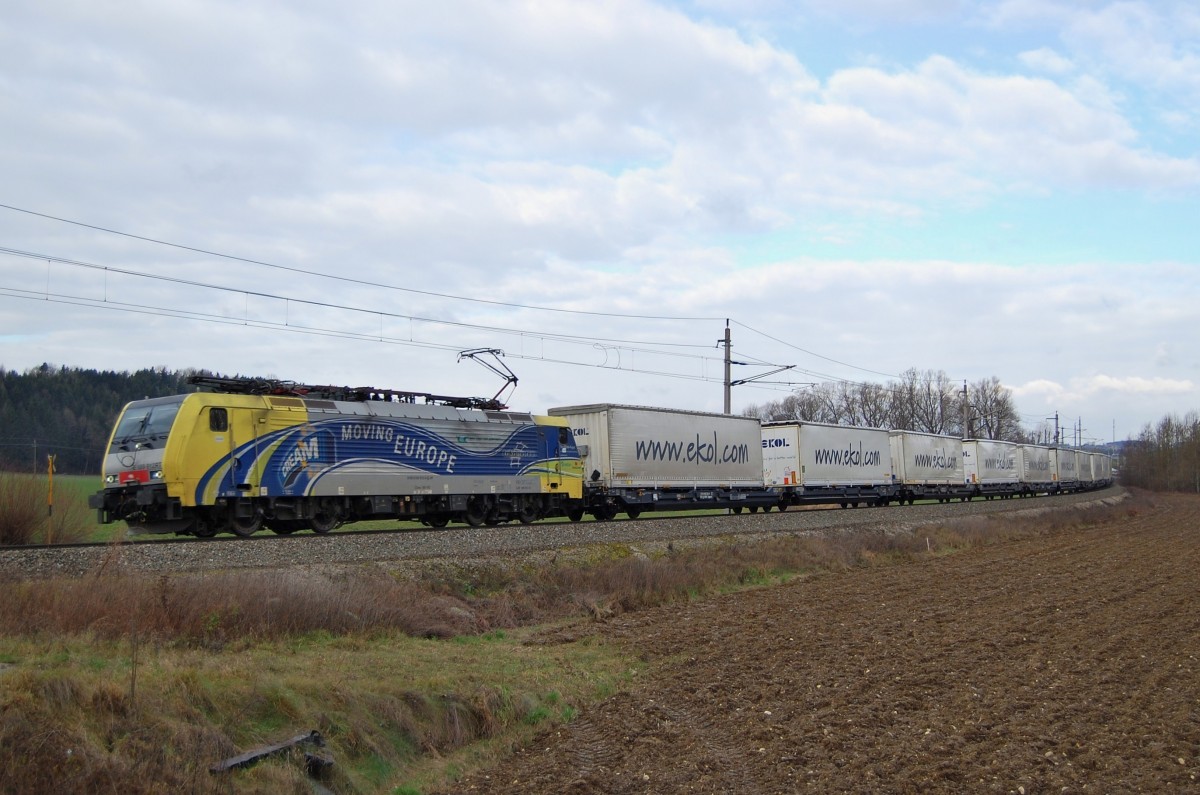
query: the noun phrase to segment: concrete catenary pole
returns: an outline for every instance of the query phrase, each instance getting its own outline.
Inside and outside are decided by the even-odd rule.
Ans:
[[[724,348],[724,413],[727,415],[731,414],[731,338],[729,321],[727,318],[723,340]]]

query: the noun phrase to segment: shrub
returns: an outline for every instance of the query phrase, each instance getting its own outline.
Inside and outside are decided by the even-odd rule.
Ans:
[[[90,511],[82,501],[69,491],[56,489],[53,515],[48,512],[48,487],[42,478],[26,474],[0,471],[0,545],[23,545],[37,543],[63,543],[81,540],[86,536],[90,521]]]
[[[35,477],[9,472],[0,472],[0,543],[8,545],[31,544],[39,530],[44,530],[47,522],[46,491]]]

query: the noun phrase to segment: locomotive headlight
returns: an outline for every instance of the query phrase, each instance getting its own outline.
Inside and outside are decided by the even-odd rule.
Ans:
[[[116,475],[110,474],[105,476],[105,484],[115,484],[118,479]]]
[[[160,470],[156,470],[151,473],[151,478],[155,480],[159,480],[163,479],[164,474],[161,468]]]

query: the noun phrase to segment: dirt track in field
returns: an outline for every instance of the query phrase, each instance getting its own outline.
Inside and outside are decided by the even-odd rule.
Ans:
[[[1100,527],[1066,530],[917,563],[825,575],[791,584],[627,615],[581,630],[633,649],[651,664],[634,688],[585,710],[570,724],[542,735],[497,768],[459,783],[454,792],[557,793],[1025,792],[1200,792],[1200,497],[1154,497]]]

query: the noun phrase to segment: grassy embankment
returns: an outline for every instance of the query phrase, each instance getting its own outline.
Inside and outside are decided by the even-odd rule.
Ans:
[[[792,538],[665,550],[648,556],[621,544],[565,552],[553,563],[502,562],[468,567],[448,564],[408,580],[369,566],[326,575],[252,571],[149,577],[120,574],[118,544],[104,569],[80,579],[6,584],[0,616],[0,784],[10,791],[310,791],[295,758],[264,762],[249,770],[213,777],[207,766],[238,752],[317,729],[336,764],[329,784],[334,791],[416,793],[452,780],[624,686],[643,666],[630,651],[589,638],[585,623],[644,607],[862,566],[890,565],[1092,522],[1139,508],[1129,503],[1118,508],[1058,511],[1035,520],[977,519],[923,529],[918,536],[870,534]],[[585,622],[574,643],[530,643],[538,625],[564,621]]]

